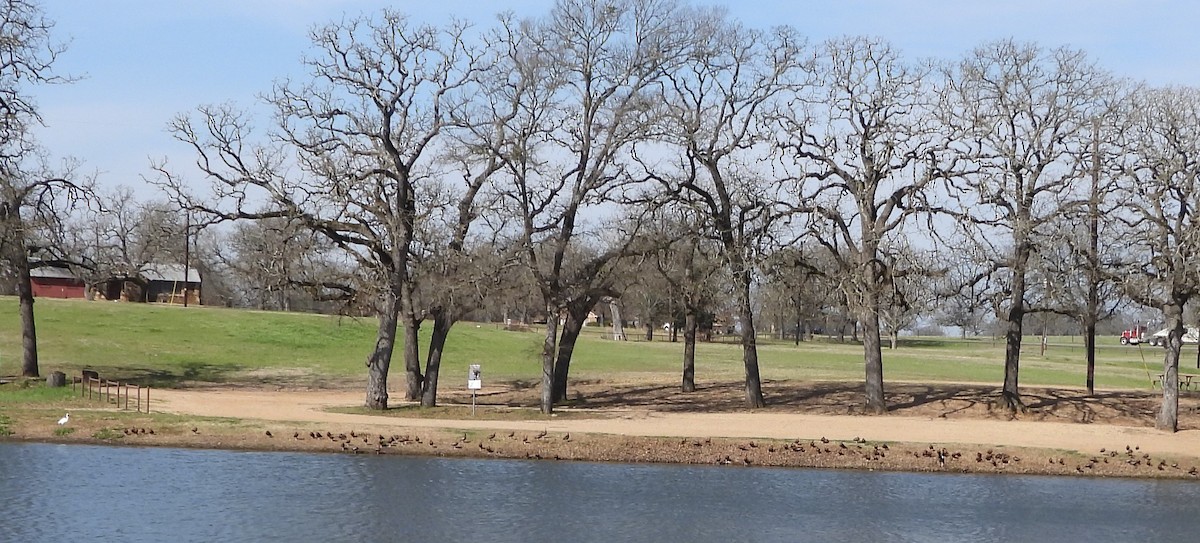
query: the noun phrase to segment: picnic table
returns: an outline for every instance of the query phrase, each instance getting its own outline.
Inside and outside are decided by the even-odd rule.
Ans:
[[[1178,386],[1180,390],[1191,390],[1193,385],[1193,380],[1196,376],[1189,374],[1179,374],[1179,381]],[[1153,380],[1152,386],[1161,386],[1165,375],[1160,373],[1154,381]],[[1200,385],[1200,379],[1196,379],[1196,384]]]

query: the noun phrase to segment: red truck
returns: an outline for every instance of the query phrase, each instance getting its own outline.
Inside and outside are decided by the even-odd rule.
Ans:
[[[1139,325],[1132,329],[1123,330],[1119,340],[1122,345],[1137,345],[1143,343],[1148,343],[1152,346],[1166,346],[1167,342],[1168,330],[1164,329],[1160,331],[1148,336],[1146,327]],[[1183,344],[1195,344],[1200,343],[1200,330],[1196,327],[1186,326],[1182,340]]]
[[[1149,338],[1146,337],[1147,327],[1142,325],[1138,325],[1131,329],[1127,329],[1122,331],[1119,341],[1121,345],[1137,345],[1148,340],[1157,339],[1153,337]]]

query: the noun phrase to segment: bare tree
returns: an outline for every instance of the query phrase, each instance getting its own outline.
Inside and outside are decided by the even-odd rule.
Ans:
[[[653,234],[653,225],[641,233],[643,238],[647,238],[647,245],[639,251],[641,254],[625,267],[628,278],[620,288],[622,300],[642,329],[645,341],[653,341],[656,328],[663,324],[672,323],[671,312],[674,301],[674,294],[667,281],[658,270],[658,248],[665,240]]]
[[[297,222],[281,218],[238,223],[231,231],[223,233],[222,240],[225,250],[213,255],[223,273],[227,274],[238,294],[238,303],[266,310],[333,310],[331,303],[345,301],[354,281],[336,259],[336,250],[327,238]],[[205,278],[206,288],[210,281],[208,273]],[[333,288],[343,284],[347,288]]]
[[[160,164],[163,183],[190,210],[204,212],[215,220],[286,218],[322,234],[354,260],[377,287],[380,298],[377,340],[368,360],[367,406],[378,410],[388,407],[387,379],[398,324],[402,325],[407,399],[419,399],[424,381],[420,366],[417,331],[424,315],[415,297],[416,285],[411,257],[418,218],[418,187],[436,174],[436,154],[456,111],[474,94],[481,56],[465,37],[468,28],[454,22],[444,28],[414,25],[400,13],[385,11],[377,18],[356,18],[318,28],[311,36],[318,53],[304,61],[312,75],[308,84],[280,83],[268,97],[281,124],[273,134],[276,145],[253,146],[248,118],[227,106],[201,107],[199,122],[182,116],[172,124],[177,138],[195,149],[198,168],[210,182],[213,196],[202,200],[188,195],[183,179]],[[251,208],[252,201],[265,201],[265,208]]]
[[[882,355],[880,345],[880,303],[894,275],[891,258],[885,251],[886,236],[897,234],[916,213],[925,212],[927,188],[943,166],[937,163],[948,143],[934,113],[936,95],[930,67],[909,64],[887,43],[865,38],[848,38],[827,42],[820,50],[815,69],[819,81],[802,97],[803,103],[780,117],[781,128],[791,137],[780,143],[782,151],[795,157],[802,170],[799,207],[811,217],[810,236],[827,251],[836,266],[830,271],[845,278],[842,284],[851,308],[862,328],[865,366],[865,392],[868,412],[885,413]]]
[[[1126,280],[1126,293],[1138,303],[1162,310],[1168,335],[1164,358],[1161,408],[1156,421],[1156,428],[1172,432],[1178,430],[1178,367],[1184,329],[1184,308],[1200,293],[1200,90],[1190,88],[1145,89],[1134,95],[1128,113],[1133,121],[1126,130],[1121,163],[1124,174],[1118,181],[1118,197],[1124,204],[1124,230],[1119,237],[1125,257],[1119,268]]]
[[[70,181],[70,171],[57,173],[47,166],[46,158],[29,133],[41,120],[29,89],[32,85],[68,82],[70,78],[58,76],[52,70],[53,63],[66,47],[50,40],[53,23],[45,18],[39,5],[32,0],[4,0],[0,5],[0,269],[0,276],[7,276],[18,297],[22,331],[22,376],[37,377],[39,371],[30,269],[40,264],[41,255],[30,256],[33,229],[39,225],[50,228],[61,221],[64,205],[72,205],[87,189]]]
[[[961,338],[979,335],[984,328],[988,314],[994,313],[991,297],[985,289],[985,285],[979,278],[987,276],[991,267],[981,259],[975,258],[976,254],[970,251],[959,250],[952,255],[943,255],[945,272],[935,284],[937,319],[940,325],[958,327]]]
[[[770,34],[749,29],[725,18],[722,12],[700,12],[693,15],[689,32],[694,37],[684,65],[667,74],[662,101],[667,105],[665,119],[669,124],[662,137],[680,156],[670,168],[648,162],[647,166],[667,189],[704,214],[709,223],[705,229],[717,240],[733,281],[745,373],[745,402],[751,408],[764,407],[751,293],[758,253],[783,216],[779,203],[784,199],[780,184],[771,182],[771,172],[762,171],[761,164],[767,161],[762,146],[771,140],[763,116],[776,107],[803,74],[803,41],[791,29],[779,28]]]
[[[889,338],[891,350],[898,347],[900,331],[913,329],[919,324],[922,317],[929,314],[936,302],[936,291],[934,284],[944,272],[936,263],[936,255],[931,252],[921,251],[906,244],[892,242],[888,252],[892,255],[887,282],[882,292],[880,310],[881,332],[885,332]]]
[[[1093,65],[1083,52],[1064,48],[1047,50],[1035,45],[1001,41],[981,46],[965,57],[948,76],[950,82],[945,105],[946,120],[956,135],[956,147],[973,166],[972,171],[954,177],[949,193],[957,200],[957,213],[970,241],[987,247],[991,263],[986,275],[1001,274],[1007,299],[998,307],[1006,324],[1005,377],[1000,402],[1007,409],[1024,410],[1018,379],[1024,316],[1029,310],[1027,274],[1034,254],[1044,239],[1046,226],[1060,214],[1069,201],[1066,191],[1078,177],[1071,153],[1085,143],[1086,132],[1102,104],[1098,96],[1109,84],[1110,76]]]
[[[1060,222],[1046,229],[1058,243],[1044,245],[1036,254],[1031,264],[1031,276],[1038,275],[1044,278],[1043,287],[1047,301],[1046,312],[1068,317],[1079,323],[1083,330],[1087,362],[1085,382],[1089,394],[1094,394],[1096,345],[1095,338],[1097,325],[1110,317],[1128,303],[1120,282],[1114,274],[1113,261],[1121,259],[1117,245],[1118,222],[1107,219],[1118,215],[1121,204],[1111,197],[1114,186],[1110,183],[1099,184],[1094,179],[1082,205],[1065,213]],[[1083,231],[1078,228],[1080,224],[1088,225]]]
[[[547,317],[546,335],[541,354],[543,380],[541,411],[551,413],[554,402],[555,363],[559,358],[558,331],[560,312],[593,296],[596,276],[636,233],[616,231],[602,221],[588,221],[604,205],[618,200],[636,179],[630,175],[626,159],[630,144],[645,138],[653,128],[656,101],[651,94],[665,69],[678,60],[686,37],[679,20],[679,9],[671,2],[648,0],[560,0],[545,19],[521,23],[507,22],[512,44],[506,69],[517,83],[511,91],[522,93],[521,110],[515,117],[497,119],[507,127],[511,144],[497,150],[506,163],[507,196],[519,218],[525,258],[541,294]],[[605,246],[600,252],[580,251],[580,246]],[[585,262],[571,263],[570,257],[591,254]]]
[[[88,211],[69,226],[69,246],[74,258],[72,266],[88,286],[89,295],[96,292],[104,296],[115,296],[117,292],[108,292],[108,285],[139,291],[127,293],[137,298],[147,283],[142,274],[157,264],[183,263],[186,220],[178,208],[164,201],[139,201],[130,187],[120,186],[110,191],[96,194],[96,207]]]
[[[443,152],[442,161],[462,177],[458,182],[429,183],[425,192],[426,210],[417,224],[417,265],[425,277],[421,298],[433,325],[421,390],[421,404],[425,407],[435,407],[442,355],[449,332],[455,323],[484,306],[487,298],[503,289],[499,273],[516,261],[519,251],[502,242],[499,235],[509,230],[509,219],[502,209],[502,193],[487,188],[493,177],[507,166],[504,152],[512,143],[507,124],[520,114],[524,93],[517,91],[505,68],[512,43],[503,27],[487,36],[489,41],[480,52],[479,93],[451,114],[458,130],[448,133],[452,141]],[[485,232],[475,232],[482,221]]]
[[[778,304],[778,316],[781,326],[790,318],[794,332],[793,341],[798,346],[813,329],[813,323],[822,317],[838,297],[831,293],[838,285],[823,274],[822,270],[831,269],[833,265],[801,244],[780,249],[768,255],[764,267],[765,283],[763,287],[764,297]]]
[[[681,392],[695,392],[695,355],[698,325],[701,314],[711,312],[722,285],[727,284],[718,247],[702,230],[707,222],[703,216],[693,210],[681,210],[666,206],[657,214],[657,227],[651,229],[648,235],[657,238],[660,242],[647,259],[655,274],[665,282],[668,296],[678,304],[678,310],[683,313],[683,326],[684,344],[681,383]]]

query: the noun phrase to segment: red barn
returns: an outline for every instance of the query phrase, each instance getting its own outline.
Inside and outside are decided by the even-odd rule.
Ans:
[[[85,283],[73,275],[69,269],[50,266],[44,266],[29,270],[33,294],[35,297],[56,298],[85,298]]]

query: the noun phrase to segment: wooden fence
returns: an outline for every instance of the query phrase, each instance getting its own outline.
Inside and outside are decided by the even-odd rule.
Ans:
[[[122,410],[129,409],[132,397],[134,410],[138,412],[143,412],[143,390],[144,392],[144,412],[150,413],[150,387],[126,382],[108,380],[84,375],[85,376],[72,378],[72,390],[89,399],[96,399],[115,404]],[[136,395],[131,396],[131,388]]]

